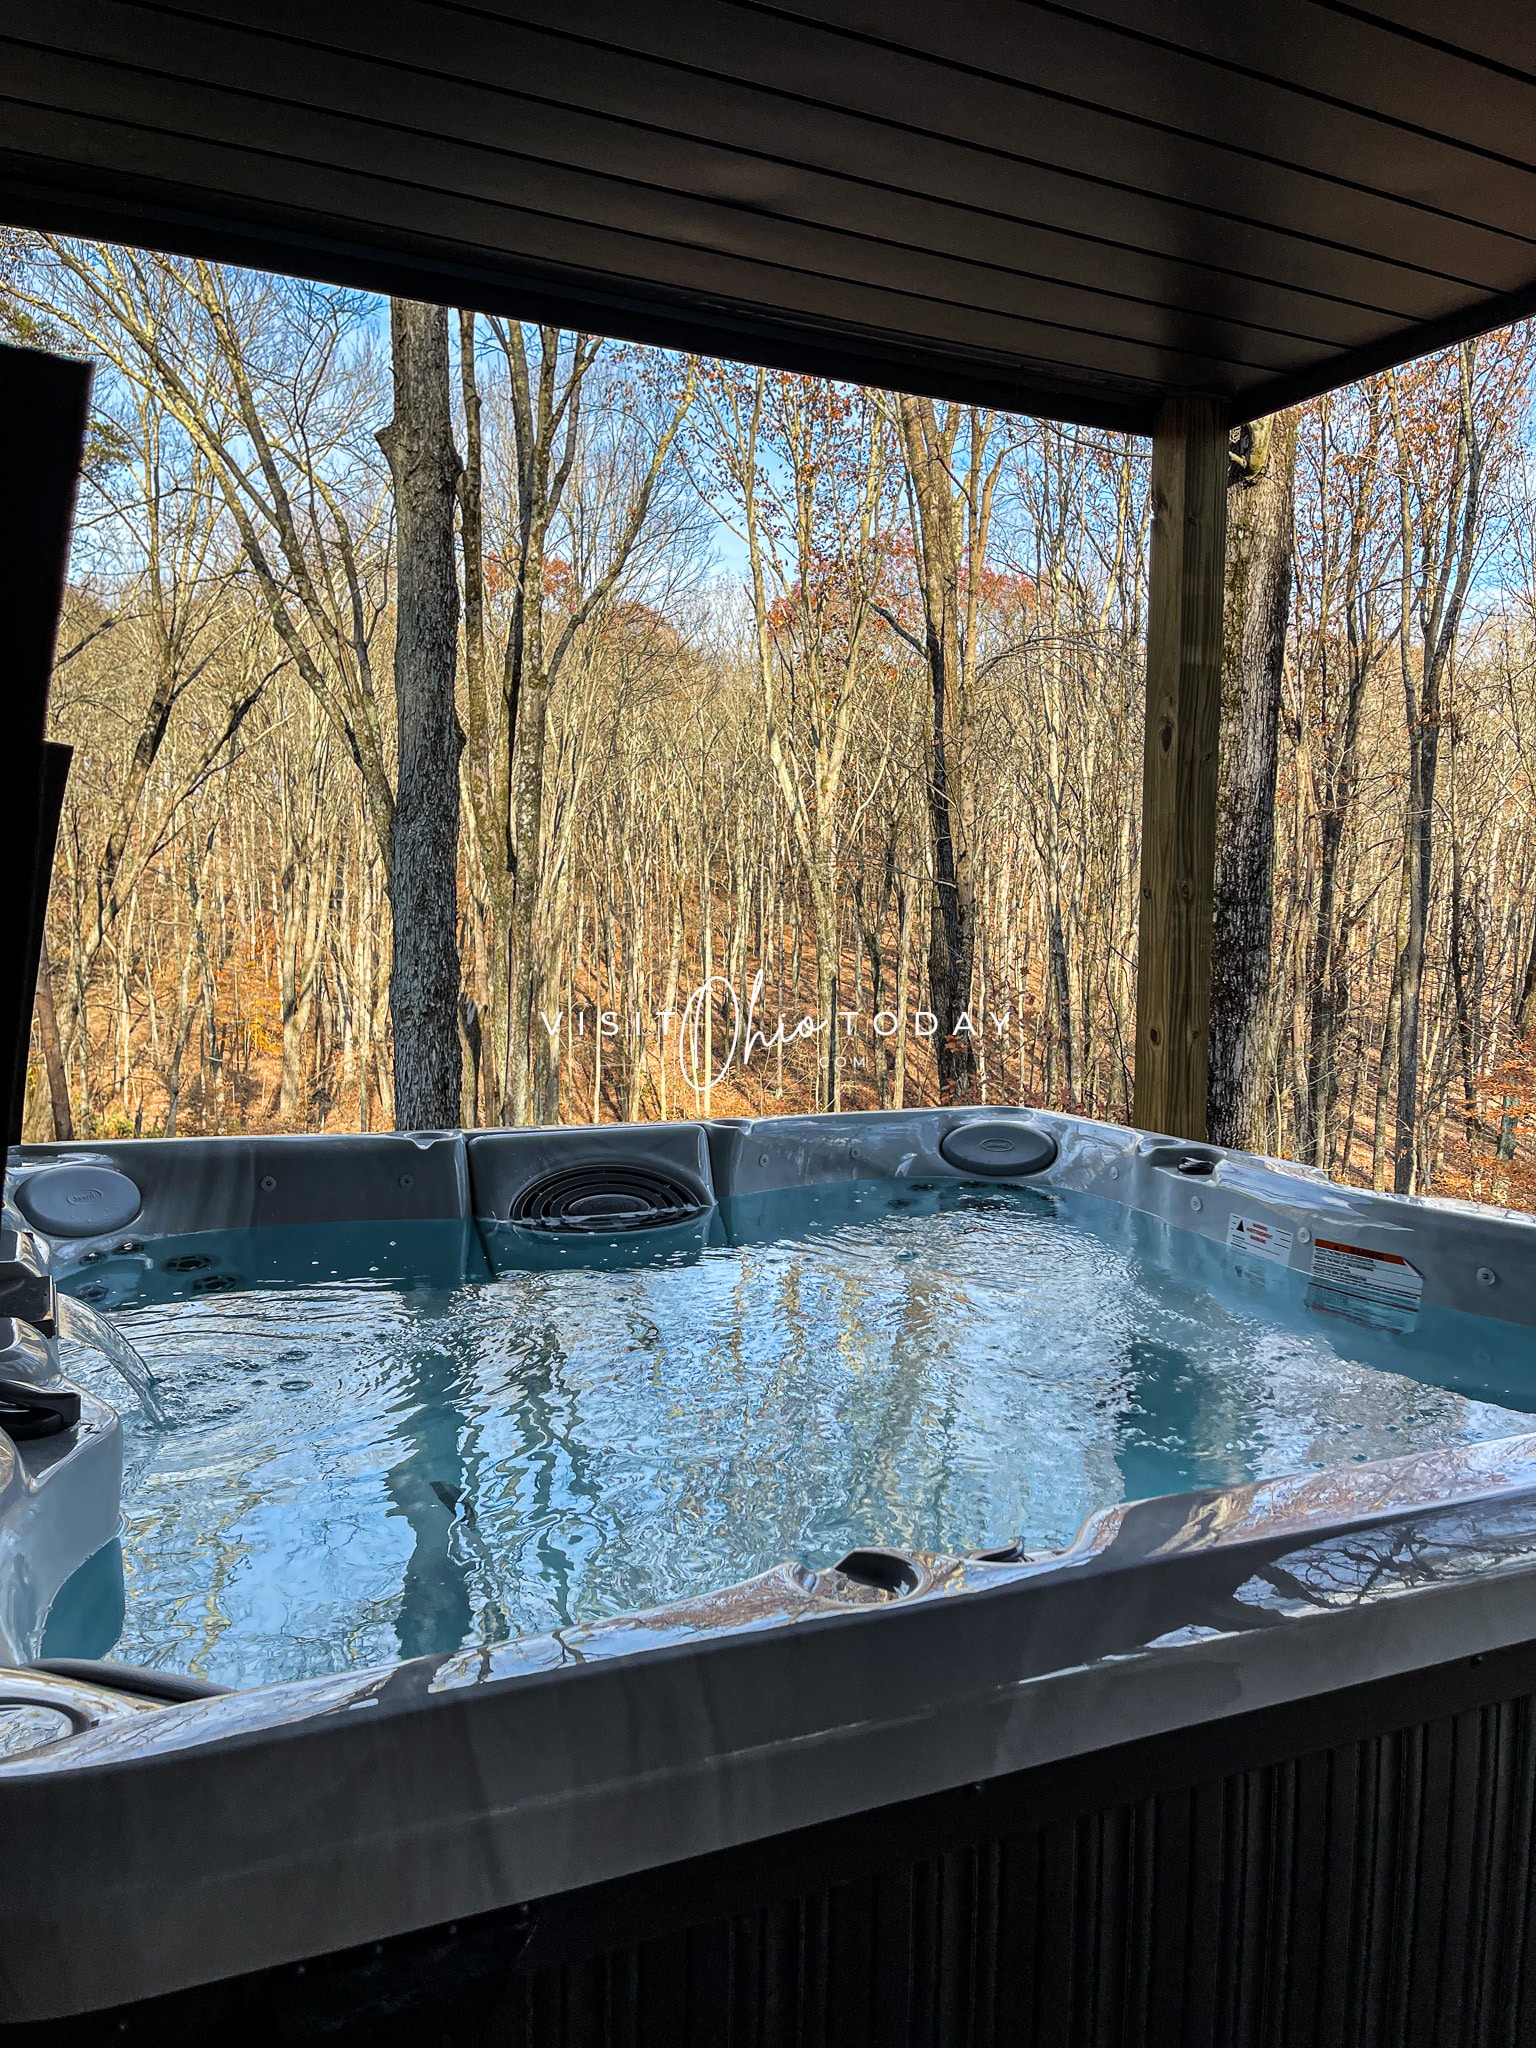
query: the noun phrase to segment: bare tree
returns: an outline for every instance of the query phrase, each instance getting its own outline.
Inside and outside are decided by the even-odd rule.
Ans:
[[[1297,716],[1298,760],[1306,764],[1317,835],[1316,878],[1306,975],[1308,993],[1304,1091],[1298,1110],[1297,1146],[1301,1156],[1322,1167],[1333,1164],[1345,1025],[1351,1008],[1351,942],[1363,912],[1352,902],[1351,871],[1343,865],[1347,845],[1357,859],[1352,834],[1361,793],[1361,739],[1369,685],[1385,652],[1386,522],[1385,393],[1379,380],[1359,392],[1320,401],[1309,446],[1311,519],[1306,537],[1308,616],[1298,627],[1299,706]]]
[[[397,781],[391,832],[392,963],[390,985],[397,1128],[452,1127],[459,1121],[461,1082],[457,892],[459,817],[458,760],[464,743],[455,707],[459,598],[455,561],[454,511],[461,468],[450,422],[448,316],[444,309],[395,298],[390,304],[395,416],[377,435],[393,475],[397,526],[395,681]]]
[[[1402,591],[1399,627],[1400,667],[1408,745],[1408,793],[1404,851],[1405,922],[1398,973],[1399,1003],[1393,1178],[1396,1192],[1413,1192],[1418,1178],[1416,1162],[1425,953],[1433,877],[1436,784],[1441,736],[1441,704],[1481,543],[1485,450],[1475,391],[1478,342],[1463,343],[1456,353],[1456,411],[1448,450],[1442,436],[1426,435],[1404,408],[1400,373],[1390,373],[1387,381],[1398,467]]]
[[[744,373],[722,365],[707,380],[708,445],[722,497],[729,496],[747,550],[752,618],[752,659],[766,751],[804,869],[816,939],[816,1010],[823,1041],[816,1093],[817,1106],[831,1108],[836,1094],[841,913],[838,877],[843,788],[855,715],[868,680],[872,639],[881,624],[879,596],[891,542],[887,516],[893,452],[880,409],[866,395],[787,373]]]
[[[976,947],[975,804],[970,723],[978,636],[977,617],[995,493],[1011,444],[993,414],[953,404],[941,408],[931,399],[902,395],[896,402],[911,503],[911,527],[922,606],[923,648],[929,682],[931,722],[925,778],[933,885],[928,964],[929,999],[936,1018],[936,1046],[941,1096],[964,1100],[975,1079],[974,1037],[955,1031],[961,1015],[969,1006]]]
[[[605,345],[596,338],[492,319],[488,323],[507,367],[507,504],[493,567],[505,604],[505,637],[494,681],[487,650],[489,525],[484,497],[483,404],[475,373],[474,323],[461,321],[461,379],[470,453],[461,493],[465,552],[470,804],[488,904],[486,919],[492,959],[486,995],[505,1009],[500,1116],[517,1125],[537,1119],[539,1038],[533,1027],[540,989],[536,937],[546,836],[547,740],[553,691],[591,629],[608,613],[636,564],[676,437],[692,399],[696,369],[688,362],[676,387],[656,405],[634,408],[649,417],[648,445],[621,469],[624,484],[600,521],[601,545],[587,554],[580,575],[551,556],[552,539],[568,527],[570,490],[591,440],[584,441],[584,399]]]
[[[1292,590],[1297,417],[1293,410],[1239,429],[1231,437],[1227,517],[1225,613],[1220,734],[1207,1118],[1212,1142],[1247,1148],[1255,1145],[1264,1086],[1272,937],[1274,819],[1280,703]]]

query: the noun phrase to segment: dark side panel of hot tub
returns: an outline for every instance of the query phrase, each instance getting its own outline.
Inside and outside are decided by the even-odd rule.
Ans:
[[[0,2030],[26,2048],[102,2048],[128,2038],[171,2048],[240,2037],[351,2048],[408,2048],[435,2038],[462,2048],[641,2048],[1070,2048],[1139,2042],[1207,2048],[1521,2046],[1536,1997],[1536,1842],[1526,1789],[1536,1764],[1536,1645],[1528,1645],[1231,1719],[1219,1730],[1177,1731],[620,1879],[127,2006]]]

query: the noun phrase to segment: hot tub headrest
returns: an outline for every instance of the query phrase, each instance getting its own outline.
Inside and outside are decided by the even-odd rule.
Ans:
[[[1054,1135],[1022,1118],[973,1118],[950,1129],[940,1140],[939,1151],[947,1163],[962,1170],[991,1177],[1008,1178],[1041,1172],[1056,1159],[1059,1147]]]
[[[102,1163],[55,1163],[43,1167],[20,1183],[16,1204],[32,1226],[49,1236],[73,1238],[89,1237],[122,1229],[135,1220],[142,1208],[141,1190],[134,1180]]]

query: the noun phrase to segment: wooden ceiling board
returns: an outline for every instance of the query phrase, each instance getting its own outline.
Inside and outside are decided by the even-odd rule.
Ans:
[[[897,45],[828,22],[785,18],[786,10],[718,4],[725,32],[701,46],[692,11],[635,7],[618,0],[510,0],[497,14],[536,23],[579,44],[598,43],[680,63],[697,61],[704,46],[711,66],[731,79],[755,78],[791,100],[803,96],[870,119],[909,122],[933,133],[1144,193],[1166,207],[1176,247],[1211,229],[1200,215],[1250,220],[1292,235],[1331,241],[1358,261],[1387,263],[1452,281],[1470,292],[1499,291],[1527,278],[1536,243],[1512,237],[1479,219],[1445,215],[1428,235],[1423,208],[1395,195],[1220,141],[1231,80],[1202,66],[1207,115],[1203,127],[1157,124],[1100,103],[1102,60],[1086,67],[1096,96],[1075,101],[1031,81],[1058,74],[1048,45],[1031,45],[1026,72],[1011,76],[956,54],[971,9],[912,7],[917,21],[937,20],[920,45]],[[829,0],[814,11],[821,17],[854,11]],[[891,11],[881,1],[869,11],[877,20]]]
[[[759,237],[766,204],[790,223],[845,235],[937,273],[932,288],[944,295],[970,290],[980,304],[1015,311],[1020,289],[1031,292],[1036,315],[1176,345],[1223,360],[1280,369],[1297,361],[1297,345],[1356,346],[1391,330],[1389,315],[1249,279],[1208,283],[1197,311],[1184,303],[1185,284],[1168,259],[933,200],[849,175],[834,177],[797,164],[768,162],[686,137],[520,96],[514,108],[495,95],[505,140],[481,174],[482,184],[510,164],[521,166],[521,197],[534,204],[546,165],[586,175],[592,193],[576,217],[600,215],[616,226],[654,225],[656,195],[721,201],[728,210],[711,232],[719,244],[745,254],[736,212]],[[377,130],[400,129],[408,147],[418,133],[450,144],[465,132],[483,136],[494,124],[468,101],[491,96],[488,88],[378,65],[364,121],[365,151]],[[288,56],[280,44],[244,40],[221,67],[220,87],[263,101],[254,116],[270,144],[295,112],[311,148],[325,123],[326,68],[340,61],[322,51],[289,110],[282,97]],[[55,108],[75,87],[49,81],[51,54],[36,52],[12,66],[12,81]],[[151,38],[138,59],[151,68],[151,90],[173,77],[180,57]],[[846,255],[857,270],[875,260],[855,246]],[[937,275],[947,266],[960,281],[947,289]],[[613,181],[604,207],[599,177]],[[126,42],[113,61],[126,63]]]
[[[837,34],[887,50],[894,46],[971,75],[984,74],[1022,91],[1092,108],[1136,124],[1291,169],[1304,179],[1352,187],[1409,217],[1423,206],[1474,227],[1491,220],[1525,248],[1533,246],[1529,215],[1536,179],[1528,90],[1473,64],[1436,60],[1427,79],[1422,48],[1318,12],[1311,4],[1224,8],[1128,0],[1084,13],[1017,0],[974,0],[964,17],[911,0],[782,0],[781,11],[794,20],[835,18]],[[1399,73],[1415,72],[1418,90],[1403,76],[1398,98],[1413,114],[1396,117],[1372,104],[1393,65]],[[1284,57],[1283,70],[1264,73],[1242,58],[1256,31]],[[1210,33],[1183,46],[1166,32],[1198,11]],[[1361,98],[1346,98],[1316,82],[1354,75],[1362,80]],[[1438,133],[1425,117],[1443,110],[1468,134]],[[1489,139],[1494,117],[1512,149],[1501,153]],[[1360,46],[1333,52],[1339,40]]]
[[[1074,11],[1132,34],[1203,56],[1211,62],[1266,79],[1301,94],[1352,107],[1385,122],[1401,124],[1444,141],[1530,167],[1536,159],[1536,139],[1529,127],[1528,85],[1475,53],[1444,42],[1431,52],[1417,36],[1375,24],[1350,7],[1331,8],[1314,0],[1274,0],[1267,6],[1233,6],[1229,0],[1088,0]],[[1433,10],[1443,28],[1450,19],[1460,28],[1464,9],[1451,16],[1442,3]]]
[[[22,224],[128,240],[766,362],[1145,431],[1165,398],[1206,392],[1244,418],[1536,308],[1536,7],[1479,0],[1448,18],[1425,0],[1353,5],[1343,0],[948,0],[553,0],[200,0],[13,0],[0,23],[0,215]]]
[[[787,114],[784,95],[716,76],[702,82],[684,65],[618,51],[550,29],[523,32],[510,46],[503,35],[482,35],[477,21],[465,49],[465,11],[396,0],[369,23],[379,65],[404,64],[403,50],[421,46],[424,16],[445,24],[433,37],[431,69],[422,64],[414,77],[452,76],[538,103],[593,112],[663,136],[686,134],[730,148],[744,161],[720,167],[721,194],[758,207],[770,206],[786,169],[802,167],[959,207],[974,206],[998,221],[1043,226],[1090,250],[1131,251],[1288,294],[1307,295],[1405,321],[1448,310],[1479,286],[1474,279],[1429,277],[1321,244],[1310,235],[1279,235],[1190,201],[1170,235],[1167,207],[1123,185],[1113,191],[1113,215],[1106,219],[1103,176],[1056,171],[1037,158],[920,132],[885,120],[792,100]],[[312,10],[274,2],[260,34],[291,45],[306,65],[336,48],[333,17],[325,17],[326,45],[305,36],[303,25],[318,21]],[[1202,213],[1222,223],[1225,263],[1203,256]],[[1297,324],[1270,316],[1266,323],[1289,331]],[[366,105],[371,87],[354,95]]]
[[[1391,0],[1391,4],[1380,5],[1374,0],[1315,0],[1320,10],[1363,23],[1407,40],[1416,40],[1428,50],[1470,58],[1530,83],[1536,80],[1536,66],[1531,55],[1531,27],[1528,9],[1499,0],[1458,0],[1453,9],[1443,0]]]
[[[817,309],[825,303],[820,284],[891,294],[904,303],[898,318],[933,335],[993,333],[993,346],[1005,341],[1011,326],[1071,334],[1071,354],[1087,366],[1108,370],[1122,351],[1139,359],[1137,375],[1228,381],[1240,363],[1255,361],[1274,372],[1293,365],[1306,353],[1303,341],[1251,331],[1239,337],[1241,352],[1224,332],[1190,333],[1191,316],[1176,308],[1143,307],[1121,295],[1081,292],[994,271],[979,280],[972,265],[875,240],[695,199],[684,193],[511,153],[493,153],[448,137],[326,114],[247,92],[218,107],[217,135],[187,126],[206,105],[169,91],[158,74],[143,102],[155,115],[158,133],[176,133],[183,163],[196,147],[240,148],[265,195],[275,166],[305,165],[334,177],[350,174],[394,184],[407,157],[419,184],[441,203],[506,209],[507,222],[517,221],[517,246],[538,259],[580,262],[583,236],[611,230],[647,252],[646,265],[667,266],[666,248],[707,263],[772,266],[778,295],[798,295],[797,276]],[[115,97],[96,74],[77,80],[66,63],[39,64],[31,82],[112,121]],[[722,276],[715,289],[740,289]]]

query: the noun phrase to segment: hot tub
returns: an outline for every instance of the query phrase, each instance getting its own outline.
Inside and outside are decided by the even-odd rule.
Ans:
[[[0,2016],[198,2037],[258,2008],[281,2033],[451,2011],[455,2039],[775,2041],[1093,2039],[1208,2003],[1212,2040],[1271,2039],[1278,2015],[1410,1996],[1431,1944],[1460,1943],[1456,1996],[1487,2012],[1521,1993],[1535,1663],[1536,1442],[1521,1433],[1536,1402],[1536,1224],[1514,1214],[1362,1194],[1274,1163],[1041,1113],[970,1110],[567,1130],[26,1148],[7,1191],[22,1262],[121,1327],[155,1371],[166,1419],[150,1419],[87,1353],[18,1326],[15,1381],[80,1385],[82,1420],[49,1440],[78,1497],[13,1490],[3,1571],[37,1558],[26,1600],[0,1594],[9,1754],[0,1764]],[[116,1406],[127,1465],[118,1532]]]

